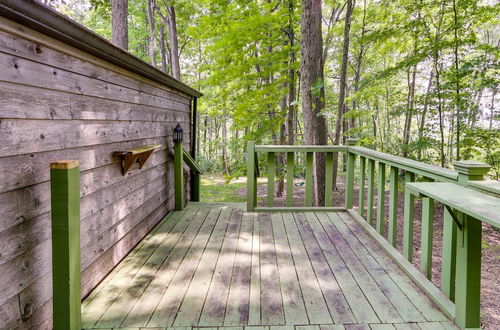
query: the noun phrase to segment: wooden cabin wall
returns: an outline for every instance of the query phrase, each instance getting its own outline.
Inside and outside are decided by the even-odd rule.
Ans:
[[[88,294],[119,261],[172,209],[174,204],[171,131],[179,121],[185,130],[185,147],[189,149],[190,96],[148,80],[67,45],[0,17],[0,329],[22,328],[45,329],[51,328],[52,309],[50,197],[49,162],[62,159],[79,159],[81,174],[81,247],[82,297]],[[112,157],[112,152],[151,144],[162,144],[162,148],[154,152],[142,170],[134,169],[122,177],[117,160]]]

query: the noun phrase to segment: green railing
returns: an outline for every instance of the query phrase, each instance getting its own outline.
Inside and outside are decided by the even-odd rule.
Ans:
[[[192,182],[191,187],[191,201],[200,201],[200,195],[201,177],[202,171],[188,152],[183,147],[182,143],[174,143],[174,171],[175,193],[175,211],[183,211],[185,203],[184,196],[184,172],[183,167],[185,162],[188,165],[191,171],[191,178]]]
[[[247,209],[250,211],[294,211],[301,210],[303,211],[311,209],[317,210],[319,207],[313,207],[313,161],[315,153],[326,153],[325,194],[325,204],[321,209],[330,211],[345,210],[345,206],[338,206],[334,207],[332,204],[333,180],[333,166],[334,154],[348,151],[346,146],[285,146],[257,145],[253,142],[249,142],[247,146],[247,166],[248,170],[247,191]],[[277,153],[282,153],[286,155],[286,207],[276,207],[274,202],[275,176],[275,157]],[[305,173],[305,193],[304,206],[300,207],[294,205],[293,195],[294,187],[294,177],[297,154],[304,153],[306,166]],[[259,153],[266,153],[267,165],[267,196],[266,207],[257,207],[257,177],[260,176],[259,171],[258,157]],[[346,206],[350,202],[346,200]]]
[[[483,177],[488,171],[489,165],[471,161],[456,162],[451,170],[357,146],[354,139],[346,146],[257,146],[251,141],[248,145],[248,211],[347,211],[368,231],[402,268],[439,306],[451,318],[462,328],[479,328],[480,261],[481,249],[481,221],[500,228],[500,210],[492,205],[500,205],[500,182],[484,181]],[[434,205],[436,200],[444,205],[441,274],[441,288],[436,287],[431,281],[434,231]],[[325,206],[312,207],[312,174],[313,152],[327,152],[326,201]],[[332,154],[346,152],[345,202],[343,206],[331,207]],[[306,152],[306,179],[305,207],[293,207],[293,193],[294,155],[299,152]],[[286,153],[286,207],[274,207],[273,201],[274,179],[274,155],[279,152]],[[268,196],[265,207],[257,207],[257,186],[258,166],[257,157],[259,152],[267,152]],[[422,221],[419,271],[412,265],[413,251],[415,198],[422,198]],[[405,187],[417,186],[413,189],[404,189],[403,236],[403,253],[396,250],[399,188],[403,181]],[[415,191],[430,185],[441,187],[444,192],[451,187],[462,192],[462,199],[466,209],[457,207],[456,195],[440,196],[429,196],[423,191]],[[473,211],[473,206],[466,201],[473,200],[476,204],[484,203],[484,215]],[[385,214],[386,176],[388,170],[389,214]],[[357,211],[353,209],[355,182],[357,182],[358,198]]]

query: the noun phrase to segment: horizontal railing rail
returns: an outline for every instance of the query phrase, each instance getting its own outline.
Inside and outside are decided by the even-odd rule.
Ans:
[[[191,156],[184,148],[182,143],[174,143],[174,175],[175,197],[175,210],[180,211],[184,209],[184,172],[183,167],[185,162],[191,170],[191,178],[192,182],[191,187],[191,201],[200,201],[201,181],[202,170]]]
[[[354,145],[356,141],[351,139],[348,146],[284,146],[248,144],[248,211],[338,211],[345,210],[363,226],[393,258],[399,265],[431,298],[440,308],[462,328],[479,328],[479,308],[481,237],[481,220],[498,228],[496,220],[488,221],[471,211],[472,205],[460,207],[454,201],[416,193],[408,188],[420,181],[424,184],[438,184],[446,190],[449,184],[457,191],[464,190],[472,201],[489,200],[483,206],[487,208],[495,203],[500,204],[500,182],[482,180],[490,167],[486,164],[470,161],[455,162],[452,170]],[[441,266],[441,284],[439,288],[431,282],[434,233],[435,200],[444,205]],[[313,153],[326,152],[326,206],[312,207]],[[332,192],[333,153],[345,153],[345,206],[331,208]],[[286,207],[275,207],[274,202],[275,158],[277,153],[286,153]],[[305,153],[305,207],[293,206],[294,176],[296,153]],[[267,194],[266,207],[257,207],[258,153],[267,153]],[[412,264],[414,251],[414,227],[416,198],[422,198],[422,215],[420,245],[420,264],[418,269]],[[399,187],[404,186],[402,230],[402,251],[397,250],[399,203]],[[358,203],[356,211],[353,204],[357,182]],[[385,211],[387,184],[388,186],[388,215]],[[490,213],[499,211],[490,207]]]

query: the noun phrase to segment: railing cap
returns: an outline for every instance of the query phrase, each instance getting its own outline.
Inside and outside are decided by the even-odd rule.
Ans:
[[[457,161],[453,162],[454,169],[461,174],[470,177],[481,177],[486,174],[487,174],[491,166],[485,163],[480,162],[472,160],[465,160],[463,161]]]
[[[347,139],[347,145],[350,146],[355,146],[357,144],[358,140],[357,138],[351,138]]]

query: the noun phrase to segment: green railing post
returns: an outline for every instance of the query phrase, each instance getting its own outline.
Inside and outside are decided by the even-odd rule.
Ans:
[[[334,153],[332,152],[327,152],[326,155],[326,164],[325,185],[325,207],[331,207],[333,203],[332,201],[333,189],[333,165]]]
[[[292,207],[294,202],[293,198],[294,182],[294,169],[295,165],[294,156],[294,152],[287,152],[287,163],[286,184],[286,206],[288,207]]]
[[[314,184],[313,179],[313,159],[314,153],[312,152],[306,152],[306,165],[305,186],[305,206],[310,207],[313,205]]]
[[[405,187],[404,198],[404,217],[403,240],[403,254],[408,261],[412,262],[413,256],[413,231],[414,209],[414,201],[415,197]],[[405,181],[406,183],[415,181],[415,174],[411,172],[406,171],[405,176]]]
[[[348,210],[353,208],[353,202],[354,180],[355,163],[356,155],[348,151],[347,152],[348,159],[347,162],[347,171],[345,187],[345,206]],[[355,146],[357,142],[357,139],[347,139],[348,146]]]
[[[181,143],[174,143],[174,174],[175,196],[175,211],[182,211],[184,207],[184,186],[183,163],[183,147]]]
[[[256,179],[255,164],[255,141],[249,141],[247,145],[247,211],[253,212],[256,204],[255,195],[256,197],[256,182],[255,177]]]
[[[81,295],[80,272],[80,189],[79,166],[78,161],[72,160],[65,160],[51,163],[50,168],[52,240],[52,268],[53,290],[53,329],[59,330],[74,330],[81,329]]]
[[[399,173],[399,169],[394,166],[390,166],[390,190],[389,197],[390,201],[389,210],[388,240],[391,245],[395,247],[396,246],[397,230],[397,223],[398,201],[398,189]]]
[[[385,220],[384,216],[385,206],[385,187],[386,171],[385,164],[379,161],[378,166],[378,174],[377,205],[377,211],[376,228],[378,232],[382,235],[384,234],[384,224]]]
[[[362,156],[360,156],[360,176],[359,191],[358,202],[359,206],[359,210],[358,212],[363,219],[365,215],[365,204],[366,188],[365,184],[366,178],[366,158]]]
[[[426,197],[422,197],[422,217],[421,240],[421,252],[420,269],[426,276],[430,280],[432,276],[432,263],[433,241],[433,231],[434,209],[434,203],[433,199]]]
[[[267,193],[267,205],[270,207],[274,206],[274,186],[275,164],[275,153],[273,152],[268,152],[268,172]]]
[[[367,207],[366,211],[367,215],[366,219],[369,224],[373,225],[373,219],[374,197],[374,187],[375,165],[375,161],[372,159],[368,159],[368,164],[367,168],[368,176]]]
[[[457,226],[454,222],[453,218],[447,208],[444,208],[443,223],[442,259],[441,268],[441,289],[444,294],[449,297],[451,301],[455,301],[456,257],[456,238]],[[461,216],[455,212],[456,217],[461,219]]]
[[[481,269],[481,237],[482,225],[480,221],[464,214],[462,217],[462,229],[456,229],[456,279],[455,302],[455,320],[458,325],[463,328],[480,328],[480,291]],[[483,180],[484,175],[488,172],[490,166],[486,164],[473,161],[461,161],[453,163],[455,170],[459,173],[458,178],[459,184],[466,185],[469,181],[478,180]]]

